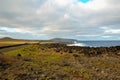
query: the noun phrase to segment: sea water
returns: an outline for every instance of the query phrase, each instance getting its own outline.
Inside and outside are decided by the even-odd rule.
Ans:
[[[81,46],[94,47],[107,47],[116,46],[120,46],[120,41],[79,41],[77,42],[72,43],[74,44],[69,44],[66,46]]]

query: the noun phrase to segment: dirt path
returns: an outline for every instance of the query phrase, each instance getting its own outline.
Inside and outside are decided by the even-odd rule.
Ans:
[[[7,52],[21,48],[26,47],[31,45],[25,44],[27,45],[23,45],[12,47],[11,47],[0,49],[0,53],[4,53]]]

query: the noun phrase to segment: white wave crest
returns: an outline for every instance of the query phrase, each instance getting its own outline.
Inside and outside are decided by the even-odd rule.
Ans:
[[[67,44],[67,46],[88,46],[86,44],[82,43],[75,42],[72,44]]]

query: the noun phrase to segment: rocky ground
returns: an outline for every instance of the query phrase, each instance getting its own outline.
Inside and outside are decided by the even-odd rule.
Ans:
[[[84,47],[69,47],[64,44],[57,43],[55,44],[38,44],[32,45],[28,47],[22,48],[15,50],[7,52],[0,54],[0,80],[119,80],[120,78],[120,48],[119,46],[113,47],[102,47],[98,48]]]

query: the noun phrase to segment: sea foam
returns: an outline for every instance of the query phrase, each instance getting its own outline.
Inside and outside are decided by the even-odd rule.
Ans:
[[[67,44],[67,46],[88,46],[86,44],[82,43],[75,42],[72,44]]]

